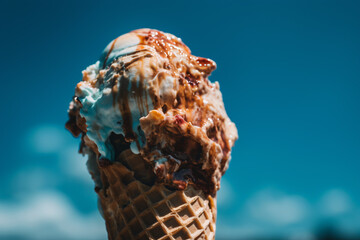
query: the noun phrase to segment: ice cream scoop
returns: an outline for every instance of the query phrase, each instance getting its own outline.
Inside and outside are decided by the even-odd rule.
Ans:
[[[237,137],[237,130],[226,114],[218,82],[212,83],[207,78],[216,67],[216,63],[209,59],[191,55],[189,48],[178,38],[173,35],[150,29],[140,29],[121,36],[112,41],[105,49],[99,61],[84,70],[82,81],[77,84],[74,97],[70,104],[69,120],[65,126],[76,136],[81,135],[82,141],[79,151],[89,155],[88,168],[96,184],[97,191],[106,189],[109,184],[102,169],[119,163],[132,172],[136,179],[141,179],[142,184],[153,185],[162,185],[172,191],[185,191],[189,188],[200,191],[206,196],[215,197],[220,185],[220,179],[228,167],[232,147]],[[145,165],[139,170],[137,166],[140,157]]]

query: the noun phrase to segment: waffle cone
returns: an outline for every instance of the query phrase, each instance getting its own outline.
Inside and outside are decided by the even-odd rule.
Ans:
[[[215,235],[216,205],[216,199],[206,195],[200,190],[195,189],[190,184],[184,191],[178,190],[170,190],[163,185],[154,182],[144,160],[138,155],[133,154],[129,150],[123,152],[120,157],[121,161],[112,163],[106,166],[100,167],[101,178],[104,186],[98,192],[99,198],[102,209],[103,216],[105,220],[109,240],[132,239],[214,239]]]

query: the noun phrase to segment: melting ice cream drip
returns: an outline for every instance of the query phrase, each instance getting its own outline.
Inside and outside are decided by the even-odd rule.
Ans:
[[[78,125],[79,130],[72,128],[73,132],[81,130],[87,140],[85,144],[91,145],[93,151],[99,153],[102,157],[114,161],[119,153],[114,145],[109,140],[112,134],[121,135],[133,153],[138,154],[150,162],[161,181],[174,187],[185,187],[189,183],[202,188],[208,188],[205,192],[214,193],[218,189],[220,178],[227,168],[230,158],[231,148],[237,138],[237,130],[226,114],[218,82],[212,83],[207,78],[217,66],[212,60],[191,55],[189,48],[178,38],[173,35],[150,29],[141,29],[121,36],[110,43],[105,49],[100,60],[95,64],[88,67],[83,73],[83,81],[78,84],[75,94],[81,106],[71,108],[69,114],[74,122],[68,126]],[[80,124],[85,121],[86,128]],[[210,183],[208,187],[201,183]]]

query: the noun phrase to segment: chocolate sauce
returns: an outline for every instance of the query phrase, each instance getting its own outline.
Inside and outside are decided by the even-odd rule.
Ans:
[[[181,190],[185,189],[189,184],[193,185],[197,188],[202,190],[205,194],[209,194],[210,195],[215,196],[216,192],[212,190],[215,189],[215,185],[210,181],[210,182],[205,180],[211,178],[211,171],[208,172],[201,170],[201,165],[197,166],[191,163],[186,163],[184,164],[183,164],[181,169],[176,172],[172,174],[171,180],[168,184],[170,187]]]
[[[109,140],[114,152],[115,159],[112,159],[115,161],[119,161],[118,157],[119,157],[122,152],[128,149],[130,149],[130,143],[126,141],[123,135],[121,134],[116,134],[112,132],[110,135]]]
[[[143,104],[143,97],[144,93],[146,90],[144,87],[144,77],[142,72],[140,72],[139,77],[139,82],[137,87],[137,85],[133,83],[131,87],[131,93],[134,94],[137,106],[139,110],[141,116],[144,116],[145,114],[145,110]],[[141,63],[143,63],[142,60]]]
[[[135,140],[135,133],[133,132],[132,123],[132,116],[129,105],[128,98],[128,91],[129,79],[124,76],[120,76],[120,85],[119,94],[117,98],[119,106],[119,109],[123,119],[122,128],[125,135],[125,139],[128,141]]]
[[[116,42],[119,37],[114,40],[113,41],[111,46],[104,60],[104,62],[102,68],[104,69],[106,67],[106,63],[108,59],[108,58],[112,51],[114,47]]]
[[[82,133],[86,132],[86,119],[80,116],[80,109],[82,106],[82,105],[78,99],[76,98],[78,97],[73,97],[73,104],[70,108],[68,113],[69,119],[66,123],[65,126],[65,128],[69,130],[75,138],[76,137],[77,137]]]
[[[82,132],[82,130],[78,127],[77,122],[77,115],[72,112],[69,112],[69,119],[66,123],[65,126],[65,128],[71,132],[74,137],[78,137]]]
[[[188,54],[190,54],[190,49],[183,43],[177,38],[171,38],[163,33],[159,31],[155,30],[148,30],[147,34],[140,40],[142,40],[140,44],[149,45],[149,46],[153,46],[159,54],[163,57],[171,57],[171,54],[172,50],[175,46],[182,49]]]
[[[212,71],[216,69],[216,64],[212,60],[205,58],[199,57],[195,57],[195,62],[197,63],[197,67],[206,74],[206,76],[210,74]]]
[[[134,63],[139,61],[144,58],[149,58],[153,56],[150,54],[146,54],[146,55],[138,57],[134,57],[131,61],[125,63],[124,66],[125,69],[128,69],[129,67],[130,66]]]
[[[99,167],[103,168],[108,166],[111,165],[111,161],[109,159],[105,158],[99,158],[98,163]]]
[[[113,97],[113,108],[117,103],[122,119],[119,123],[123,130],[124,136],[112,133],[106,141],[113,148],[115,157],[112,161],[118,161],[134,172],[136,178],[153,185],[154,178],[159,183],[165,184],[168,188],[183,190],[190,184],[206,193],[214,196],[218,190],[220,178],[227,168],[234,136],[225,131],[227,126],[225,121],[230,121],[221,106],[211,103],[213,99],[221,101],[221,95],[217,84],[212,84],[207,78],[216,67],[216,63],[209,59],[191,55],[190,49],[177,37],[155,30],[142,30],[133,31],[140,39],[137,50],[128,54],[120,56],[107,68],[106,64],[119,38],[113,41],[105,57],[102,67],[106,73],[97,75],[95,88],[100,86],[107,79],[114,77],[110,81]],[[83,134],[81,149],[88,147],[99,155],[96,144],[86,137],[86,120],[80,116],[79,110],[81,106],[77,106],[69,111],[69,120],[66,127],[76,136]],[[133,118],[128,99],[135,99],[136,106],[141,116],[140,124],[142,129],[133,130]],[[130,154],[130,144],[134,140],[141,154]],[[109,160],[100,157],[98,164],[102,168],[112,165]],[[166,88],[170,85],[169,93],[161,94],[159,88]],[[174,89],[171,89],[171,82],[166,82],[169,75],[174,79]],[[149,96],[152,102],[151,110],[147,102]],[[137,73],[134,78],[129,75],[133,70]],[[91,81],[90,76],[85,74],[85,81]],[[149,117],[153,111],[158,113],[151,118]],[[139,139],[146,144],[140,147]],[[150,76],[146,75],[145,69],[151,72]]]
[[[195,86],[199,84],[199,80],[194,77],[194,76],[189,73],[187,73],[184,77],[188,83],[192,86]]]

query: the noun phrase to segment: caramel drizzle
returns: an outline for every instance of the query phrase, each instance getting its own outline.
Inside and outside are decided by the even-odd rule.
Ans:
[[[119,37],[115,39],[115,41],[114,39],[112,44],[110,48],[110,49],[107,54],[104,61],[102,69],[103,67],[103,70],[106,66],[106,63],[108,59],[108,58],[112,51],[114,47],[116,42]]]
[[[137,134],[133,130],[133,122],[131,110],[129,104],[129,98],[132,94],[136,101],[139,110],[142,117],[145,113],[143,103],[143,96],[146,91],[144,87],[144,77],[141,71],[139,77],[139,84],[131,84],[130,88],[130,92],[128,91],[130,82],[128,78],[122,74],[120,78],[120,88],[118,92],[116,83],[113,87],[113,94],[117,94],[117,100],[119,105],[119,109],[123,120],[122,127],[125,137],[126,141],[130,141],[135,140],[138,148],[140,150],[140,145],[137,138]],[[129,62],[123,65],[121,71],[126,70],[132,64],[140,60],[143,63],[142,59],[153,56],[151,54],[147,54],[143,56],[135,57]],[[140,52],[141,51],[136,51],[130,55]]]
[[[180,81],[183,89],[182,90],[179,97],[178,105],[187,109],[193,109],[195,102],[202,108],[206,107],[202,103],[200,90],[193,91],[193,87],[195,87],[203,80],[207,81],[207,76],[216,68],[216,64],[212,61],[208,59],[190,55],[190,51],[182,42],[175,38],[170,39],[160,32],[151,30],[145,34],[138,34],[141,40],[139,45],[146,45],[151,46],[163,57],[167,57],[170,61],[170,68],[177,69],[172,64],[171,58],[172,58],[171,52],[173,48],[179,48],[189,55],[189,59],[202,74],[196,77],[192,76],[187,70],[185,74],[180,74]],[[128,88],[129,80],[121,76],[120,85],[120,90],[118,98],[119,107],[123,118],[123,123],[122,125],[126,141],[134,140],[140,150],[140,148],[136,133],[135,134],[132,128],[132,114],[131,116],[128,100]],[[137,84],[131,84],[131,89],[130,94],[134,94],[137,106],[141,115],[143,116],[145,112],[142,98],[148,94],[144,86],[144,76],[142,71],[140,71],[138,76],[139,80]],[[221,145],[224,155],[220,162],[218,167],[222,174],[228,161],[230,148],[224,135],[223,129],[221,129],[221,134],[213,139],[211,139]],[[191,111],[186,111],[189,113],[184,116],[185,120],[191,122],[195,120],[195,125],[201,125],[206,116],[204,108],[203,111],[199,119],[192,119]],[[134,56],[134,58],[122,66],[126,69],[132,64],[146,57],[152,57],[151,53],[138,57]],[[204,176],[194,180],[195,185],[205,185],[201,188],[211,183],[200,184],[202,178],[208,179],[212,176]],[[198,167],[187,165],[186,161],[182,163],[181,169],[186,169],[185,164],[191,169],[197,170],[195,169]],[[113,50],[114,42],[107,56],[106,61],[110,53]],[[215,187],[214,183],[211,182],[214,186],[208,187],[211,192]],[[145,49],[137,49],[139,50],[130,54],[135,54]],[[150,92],[151,95],[154,95],[153,101],[157,100],[156,96]],[[154,102],[154,108],[158,105]],[[161,77],[159,74],[159,81],[161,81]],[[190,85],[191,87],[186,87],[186,85]],[[142,60],[140,64],[144,64]],[[173,179],[175,184],[176,179]],[[147,103],[146,108],[148,109]]]
[[[140,44],[151,46],[161,55],[159,56],[171,58],[170,54],[174,46],[181,49],[187,53],[185,54],[189,54],[191,53],[189,48],[177,38],[171,38],[167,36],[163,33],[159,31],[155,30],[149,30],[145,35],[135,30],[134,32],[140,37],[141,37],[141,42]]]
[[[146,115],[145,114],[143,103],[144,87],[144,78],[143,73],[141,70],[138,77],[139,77],[138,87],[136,84],[132,84],[131,89],[131,91],[134,95],[136,102],[138,110],[139,109],[141,117],[142,116]],[[143,65],[143,61],[141,61],[142,66]]]
[[[132,116],[129,105],[128,98],[128,93],[129,79],[123,76],[121,76],[120,81],[120,85],[119,94],[117,98],[118,103],[119,105],[119,109],[122,116],[123,121],[122,126],[126,141],[133,140],[136,138],[136,137],[132,127]]]

